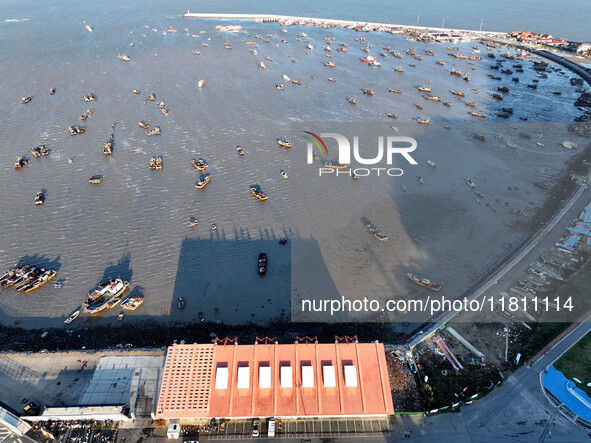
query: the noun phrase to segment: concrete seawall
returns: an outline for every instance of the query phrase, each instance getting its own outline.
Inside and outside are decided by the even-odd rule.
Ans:
[[[411,30],[416,30],[424,32],[445,33],[457,33],[468,34],[476,36],[500,36],[506,34],[502,32],[484,31],[430,27],[414,26],[398,24],[379,23],[362,21],[356,21],[332,19],[305,17],[289,16],[269,14],[237,14],[215,13],[192,13],[188,11],[182,17],[189,18],[222,19],[251,20],[259,22],[289,22],[287,21],[307,22],[317,24],[330,24],[344,26],[366,26],[376,28],[394,28]]]

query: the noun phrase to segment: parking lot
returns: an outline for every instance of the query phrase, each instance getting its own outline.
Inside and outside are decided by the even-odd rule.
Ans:
[[[389,422],[387,418],[366,418],[362,419],[322,419],[282,420],[283,424],[283,430],[276,429],[276,437],[303,438],[311,438],[350,437],[360,438],[364,436],[387,435],[390,433]],[[252,438],[252,421],[227,421],[225,429],[216,433],[207,436],[208,440],[243,439]],[[261,419],[261,437],[267,436],[267,421]]]

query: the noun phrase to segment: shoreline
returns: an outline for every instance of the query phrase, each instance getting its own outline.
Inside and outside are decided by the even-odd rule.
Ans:
[[[376,28],[375,30],[390,28],[390,30],[412,30],[428,32],[440,32],[444,33],[457,32],[465,34],[486,35],[505,35],[505,32],[493,31],[488,31],[448,28],[416,26],[397,24],[392,24],[362,21],[331,19],[293,16],[270,14],[235,14],[213,13],[192,13],[188,11],[181,17],[186,18],[224,19],[247,20],[252,20],[256,22],[298,22],[289,24],[300,25],[302,21],[309,25],[325,25],[330,24],[345,27],[369,27]]]

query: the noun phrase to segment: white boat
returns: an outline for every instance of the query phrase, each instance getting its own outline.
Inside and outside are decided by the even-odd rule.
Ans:
[[[93,32],[93,28],[91,27],[87,24],[86,23],[85,28],[88,32]]]
[[[281,176],[285,179],[289,178],[288,177],[287,173],[283,170],[281,170]]]
[[[284,80],[289,81],[290,81],[289,75],[288,77],[286,74],[283,74],[282,77]]]
[[[204,80],[199,80],[197,84],[198,88],[203,88],[204,84]]]
[[[80,313],[80,309],[79,309],[75,311],[64,321],[65,324],[69,324],[73,321],[78,317]]]

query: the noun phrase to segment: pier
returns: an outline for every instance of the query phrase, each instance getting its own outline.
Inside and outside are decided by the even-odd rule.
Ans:
[[[304,25],[323,26],[330,25],[339,27],[363,29],[373,30],[386,32],[397,31],[417,31],[427,33],[462,34],[464,36],[482,37],[486,36],[490,37],[506,35],[504,32],[483,31],[460,29],[416,26],[359,21],[319,18],[266,14],[245,14],[223,13],[193,13],[189,11],[182,16],[186,18],[194,18],[236,20],[251,20],[258,23],[283,23],[297,25]]]

